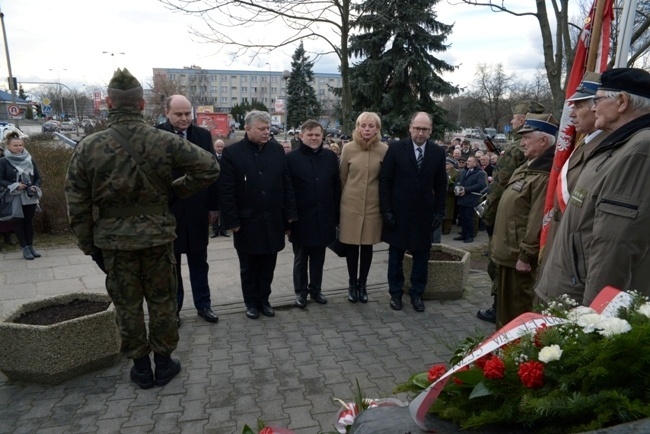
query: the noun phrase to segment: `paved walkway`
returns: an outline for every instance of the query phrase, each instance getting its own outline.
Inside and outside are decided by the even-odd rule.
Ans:
[[[125,359],[111,368],[94,372],[56,386],[46,386],[8,381],[0,372],[0,433],[235,433],[241,433],[244,424],[255,425],[258,419],[305,434],[332,431],[335,414],[339,407],[331,398],[352,399],[357,379],[367,397],[395,396],[391,390],[413,373],[426,370],[433,364],[448,361],[456,342],[478,331],[489,334],[494,327],[475,318],[475,311],[490,302],[488,277],[484,272],[471,272],[469,284],[461,299],[452,301],[426,301],[426,313],[418,314],[406,303],[403,311],[395,312],[390,309],[385,275],[387,258],[386,244],[377,245],[368,282],[370,302],[353,304],[346,301],[347,273],[344,260],[327,252],[323,286],[330,303],[323,306],[311,302],[305,310],[293,308],[292,255],[288,247],[279,255],[271,300],[277,311],[276,318],[246,319],[239,285],[238,264],[231,240],[222,237],[211,240],[209,248],[210,276],[214,309],[221,319],[218,324],[209,324],[196,316],[188,293],[183,311],[179,347],[174,354],[184,364],[182,373],[165,387],[141,391],[128,380],[130,362]],[[104,292],[103,275],[90,259],[75,248],[44,249],[42,258],[26,262],[18,251],[0,254],[0,318],[26,301],[57,294],[83,291]],[[471,248],[485,247],[486,235],[481,233]],[[442,242],[462,248],[468,246],[451,240],[452,235],[444,236]],[[185,283],[189,293],[187,270],[184,266]]]

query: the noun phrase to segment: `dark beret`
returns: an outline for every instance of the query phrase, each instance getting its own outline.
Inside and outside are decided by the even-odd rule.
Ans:
[[[140,82],[125,68],[121,70],[118,68],[115,72],[108,85],[108,88],[116,89],[121,90],[127,90],[132,89],[137,87],[141,87]]]
[[[650,73],[642,69],[634,68],[615,68],[603,72],[601,76],[601,84],[598,90],[609,91],[624,91],[628,93],[647,98],[650,98]]]

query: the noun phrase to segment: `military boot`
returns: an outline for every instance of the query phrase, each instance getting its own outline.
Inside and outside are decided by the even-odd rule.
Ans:
[[[181,364],[177,359],[172,359],[170,355],[165,356],[155,353],[154,354],[154,360],[156,365],[155,370],[155,386],[163,386],[169,383],[181,370]]]
[[[496,323],[496,295],[492,297],[494,299],[493,303],[491,307],[487,309],[481,309],[477,312],[476,316],[480,319],[487,322]]]
[[[142,357],[138,359],[133,360],[134,364],[130,372],[130,376],[131,380],[137,384],[141,389],[149,389],[154,387],[154,374],[152,370],[149,355],[148,355]]]

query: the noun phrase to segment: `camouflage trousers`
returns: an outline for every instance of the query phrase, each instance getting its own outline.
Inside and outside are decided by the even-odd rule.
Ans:
[[[152,352],[163,355],[170,355],[176,347],[179,338],[176,320],[177,304],[176,296],[177,288],[176,270],[172,243],[150,248],[131,251],[102,250],[107,273],[106,282],[107,291],[115,306],[117,321],[121,335],[121,352],[130,358],[137,359]],[[149,332],[148,337],[144,318],[143,303],[146,299],[149,316]]]

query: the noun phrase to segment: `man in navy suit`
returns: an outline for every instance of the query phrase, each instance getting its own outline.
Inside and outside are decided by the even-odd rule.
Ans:
[[[432,119],[427,112],[419,112],[413,115],[409,128],[410,137],[390,144],[381,167],[380,178],[380,207],[383,219],[382,240],[389,244],[388,278],[391,309],[401,310],[404,280],[403,267],[404,254],[408,250],[413,257],[413,268],[410,279],[411,287],[409,291],[413,308],[418,312],[424,312],[424,304],[421,298],[427,282],[427,271],[432,230],[440,226],[445,214],[445,202],[447,186],[446,157],[444,149],[428,140],[432,130]]]
[[[209,227],[208,223],[216,222],[218,211],[218,192],[215,184],[200,191],[189,198],[176,200],[170,205],[170,209],[174,215],[177,223],[176,232],[177,237],[174,242],[174,252],[176,260],[178,286],[177,291],[177,322],[180,327],[180,318],[179,313],[183,304],[184,296],[184,289],[181,274],[181,254],[186,254],[194,303],[198,315],[209,322],[217,322],[218,318],[211,308],[211,299],[208,278],[209,266],[207,262],[208,231]],[[155,127],[178,135],[214,155],[215,155],[210,131],[192,124],[192,107],[190,101],[182,95],[172,95],[166,101],[165,112],[167,121]],[[182,177],[183,173],[173,172],[174,178]]]

